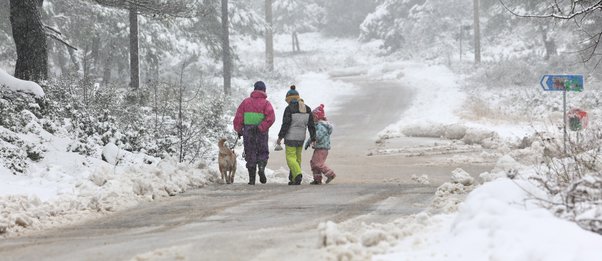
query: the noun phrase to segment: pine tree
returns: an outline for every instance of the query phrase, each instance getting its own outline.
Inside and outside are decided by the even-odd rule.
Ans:
[[[129,48],[130,58],[130,87],[136,90],[140,87],[139,41],[138,20],[138,15],[140,14],[152,17],[165,16],[187,16],[192,10],[185,2],[180,0],[176,1],[148,0],[130,0],[126,1],[120,0],[94,0],[99,4],[128,10],[129,14],[130,34],[129,32],[130,40]]]
[[[39,81],[47,79],[48,75],[48,56],[45,27],[41,20],[41,14],[40,10],[43,4],[43,0],[10,0],[10,19],[12,27],[13,37],[16,46],[17,56],[17,61],[15,71],[15,77],[26,80]]]

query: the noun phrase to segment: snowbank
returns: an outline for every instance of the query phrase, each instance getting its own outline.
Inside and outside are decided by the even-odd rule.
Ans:
[[[0,86],[5,86],[13,91],[18,91],[27,93],[35,95],[37,97],[44,97],[44,92],[42,88],[38,84],[34,82],[21,80],[14,77],[5,72],[4,70],[0,69]]]
[[[349,228],[343,228],[348,224],[338,224],[331,222],[321,223],[318,228],[320,246],[325,249],[327,257],[334,260],[512,260],[524,261],[537,260],[602,260],[602,249],[598,247],[602,242],[602,238],[598,235],[580,228],[577,224],[557,218],[546,209],[540,206],[532,199],[532,195],[543,196],[543,193],[529,183],[520,181],[516,182],[503,178],[488,183],[472,191],[460,206],[457,212],[432,215],[426,212],[401,218],[391,223],[381,224],[363,224]]]
[[[541,207],[531,199],[531,192],[541,196],[543,193],[529,183],[520,181],[514,182],[508,179],[499,179],[473,190],[459,209],[458,214],[436,216],[429,218],[428,224],[414,233],[395,242],[394,253],[378,256],[373,260],[526,260],[602,260],[602,237],[591,232],[582,229],[574,223],[556,218],[546,209]]]
[[[141,164],[125,166],[113,166],[103,161],[72,155],[62,162],[52,163],[48,161],[32,166],[28,174],[24,176],[15,176],[7,172],[0,175],[2,182],[0,186],[0,232],[10,235],[32,229],[38,230],[79,220],[94,217],[94,213],[98,213],[121,210],[144,201],[150,201],[182,193],[192,188],[200,188],[208,183],[217,181],[217,174],[213,171],[179,163],[171,158],[151,164]],[[62,158],[68,153],[61,153]]]
[[[31,123],[37,123],[21,132],[16,132],[0,127],[0,144],[4,144],[0,153],[6,148],[10,149],[15,144],[44,144],[43,148],[35,151],[40,154],[37,158],[30,155],[30,150],[21,158],[11,161],[12,154],[0,154],[0,182],[0,236],[12,236],[33,230],[38,230],[79,221],[98,216],[105,212],[121,210],[145,201],[150,201],[182,193],[192,188],[198,188],[217,180],[217,172],[200,165],[182,164],[173,159],[160,159],[141,154],[127,152],[112,144],[105,146],[104,152],[106,161],[101,160],[100,156],[85,156],[69,150],[76,142],[65,128],[58,128],[56,133],[50,134],[39,125],[34,115]],[[22,168],[8,169],[14,164],[23,164]]]

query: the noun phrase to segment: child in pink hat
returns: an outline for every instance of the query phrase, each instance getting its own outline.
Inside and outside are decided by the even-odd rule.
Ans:
[[[322,175],[326,176],[325,184],[331,182],[336,176],[333,170],[326,165],[326,160],[331,147],[330,138],[334,127],[327,121],[324,110],[324,105],[322,104],[312,111],[316,132],[316,141],[314,147],[314,152],[310,163],[314,180],[309,184],[317,185],[322,184]],[[305,145],[305,149],[309,148],[310,142],[309,139]]]

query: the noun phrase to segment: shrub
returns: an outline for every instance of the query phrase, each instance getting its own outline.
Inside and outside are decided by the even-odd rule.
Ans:
[[[578,134],[580,139],[568,139],[566,156],[562,139],[551,139],[539,133],[538,140],[544,145],[542,159],[542,163],[536,173],[527,178],[535,182],[549,194],[553,200],[542,200],[541,202],[553,211],[558,216],[575,222],[585,229],[602,234],[602,155],[600,138],[602,138],[602,130],[588,130]]]

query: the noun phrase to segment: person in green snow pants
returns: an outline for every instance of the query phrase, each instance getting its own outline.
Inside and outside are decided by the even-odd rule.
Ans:
[[[289,185],[300,185],[302,180],[302,173],[301,166],[303,146],[306,138],[306,132],[309,131],[311,143],[314,143],[316,139],[316,132],[311,109],[309,106],[305,105],[294,85],[292,85],[286,95],[286,101],[288,104],[284,112],[282,125],[278,135],[277,145],[280,145],[284,139],[287,164],[291,172],[291,175]]]

